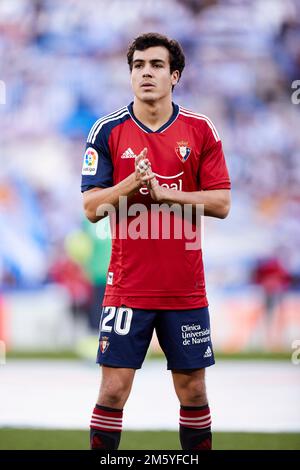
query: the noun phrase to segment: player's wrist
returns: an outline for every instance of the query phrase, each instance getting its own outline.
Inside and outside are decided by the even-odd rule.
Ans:
[[[175,201],[172,201],[172,195],[173,197],[172,191],[174,191],[173,189],[169,189],[161,186],[159,186],[157,192],[157,201],[161,203],[171,203]]]
[[[138,191],[143,185],[143,183],[140,178],[136,171],[131,174],[132,180],[132,187],[134,191]]]

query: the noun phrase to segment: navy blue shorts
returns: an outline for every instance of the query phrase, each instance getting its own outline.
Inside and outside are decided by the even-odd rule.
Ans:
[[[187,310],[147,310],[125,307],[109,307],[102,307],[100,323],[99,347],[97,357],[97,363],[113,367],[140,369],[144,360],[155,328],[159,343],[167,359],[167,369],[193,369],[209,367],[215,363],[210,332],[209,312],[207,307]]]

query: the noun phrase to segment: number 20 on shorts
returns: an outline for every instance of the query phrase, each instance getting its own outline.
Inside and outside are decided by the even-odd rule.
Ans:
[[[120,308],[108,306],[103,308],[100,323],[100,327],[101,327],[100,331],[110,333],[113,328],[115,332],[120,335],[125,335],[129,333],[132,319],[133,311],[131,308],[125,307],[118,307]]]

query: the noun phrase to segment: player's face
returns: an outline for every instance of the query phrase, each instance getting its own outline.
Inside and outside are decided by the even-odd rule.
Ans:
[[[172,85],[175,85],[178,81],[179,75],[178,71],[170,72],[169,51],[164,47],[159,46],[157,47],[151,47],[143,51],[135,51],[133,57],[133,65],[131,75],[131,83],[135,96],[142,101],[147,102],[154,102],[168,95],[171,95]]]

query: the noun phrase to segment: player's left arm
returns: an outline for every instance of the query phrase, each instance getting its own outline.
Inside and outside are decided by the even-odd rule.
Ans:
[[[160,186],[154,174],[151,180],[151,187],[150,192],[152,199],[160,203],[166,203],[170,205],[176,203],[184,206],[184,204],[191,204],[194,211],[202,205],[204,206],[204,215],[222,219],[226,218],[229,213],[231,202],[231,195],[229,189],[224,189],[206,190],[191,192],[186,192],[167,188]]]

